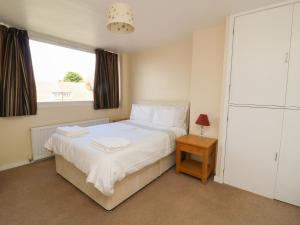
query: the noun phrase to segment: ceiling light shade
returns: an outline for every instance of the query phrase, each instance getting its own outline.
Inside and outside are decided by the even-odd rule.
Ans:
[[[129,33],[133,32],[135,28],[134,29],[133,13],[129,5],[125,3],[122,3],[119,2],[115,3],[109,8],[108,13],[108,18],[107,29],[112,32],[117,33]]]

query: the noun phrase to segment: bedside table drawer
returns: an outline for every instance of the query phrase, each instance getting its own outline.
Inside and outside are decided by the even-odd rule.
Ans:
[[[202,151],[199,151],[199,147],[192,146],[187,144],[180,143],[176,143],[176,151],[177,149],[183,152],[185,152],[193,154],[202,156]]]

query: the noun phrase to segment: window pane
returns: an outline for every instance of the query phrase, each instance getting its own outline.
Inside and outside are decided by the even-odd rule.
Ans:
[[[76,101],[93,101],[93,88],[95,64],[95,54],[68,48],[58,46],[41,42],[30,40],[30,45],[37,91],[37,96],[38,102]]]

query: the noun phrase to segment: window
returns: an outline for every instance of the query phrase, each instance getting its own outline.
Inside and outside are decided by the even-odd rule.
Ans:
[[[95,64],[95,54],[78,50],[58,46],[51,44],[30,40],[30,44],[33,66],[37,90],[37,96],[38,102],[59,102],[82,101],[93,101],[93,88]]]

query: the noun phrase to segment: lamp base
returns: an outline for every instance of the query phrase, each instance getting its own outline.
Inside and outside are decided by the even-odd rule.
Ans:
[[[203,137],[204,137],[204,126],[201,126],[201,131],[200,136]]]

